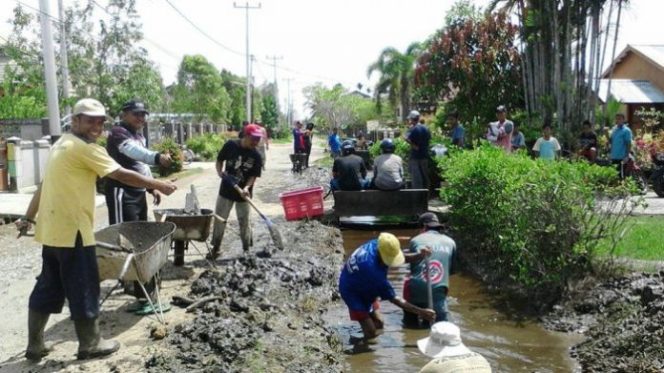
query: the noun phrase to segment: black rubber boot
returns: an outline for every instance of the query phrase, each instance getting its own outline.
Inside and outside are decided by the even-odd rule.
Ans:
[[[44,330],[50,316],[50,314],[46,314],[31,310],[29,310],[28,319],[28,346],[25,353],[26,359],[36,362],[40,361],[44,357],[52,350],[46,347],[44,340]]]
[[[219,257],[220,253],[220,244],[214,244],[212,247],[212,248],[206,256],[206,259],[209,260],[215,260]]]
[[[79,342],[79,347],[77,357],[80,360],[95,358],[109,355],[120,349],[120,343],[114,340],[104,340],[100,335],[98,319],[83,319],[81,320],[74,320],[76,332]]]

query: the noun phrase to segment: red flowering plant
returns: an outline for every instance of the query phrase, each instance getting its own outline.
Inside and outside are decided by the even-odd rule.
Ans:
[[[522,107],[523,95],[521,68],[521,57],[516,45],[518,27],[510,22],[505,13],[493,13],[478,21],[471,18],[461,19],[438,31],[426,43],[426,48],[418,60],[415,72],[415,82],[417,94],[433,102],[447,101],[446,106],[455,109],[464,123],[469,127],[474,121],[480,128],[466,128],[470,138],[479,138],[485,131],[487,122],[495,120],[495,110],[498,105],[505,105],[512,110]]]

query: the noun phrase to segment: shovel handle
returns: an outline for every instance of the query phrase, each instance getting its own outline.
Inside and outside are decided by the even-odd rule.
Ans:
[[[426,269],[427,283],[427,295],[428,307],[429,309],[433,309],[433,299],[432,288],[431,277],[430,268],[431,270],[429,256],[427,256],[425,260]]]
[[[244,196],[243,191],[236,183],[234,186],[235,189],[245,201],[249,203],[254,210],[259,214],[262,219],[266,220],[265,216],[258,208],[249,197]]]

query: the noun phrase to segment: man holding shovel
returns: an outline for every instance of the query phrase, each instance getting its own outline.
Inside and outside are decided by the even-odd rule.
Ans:
[[[96,177],[108,177],[132,186],[156,189],[169,196],[177,187],[169,182],[158,181],[122,167],[109,156],[105,149],[95,143],[102,133],[104,122],[108,119],[104,106],[97,100],[87,98],[79,101],[74,105],[71,133],[65,134],[52,146],[42,183],[33,197],[23,218],[16,223],[20,233],[30,228],[31,224],[36,224],[35,239],[42,244],[42,269],[29,299],[28,328],[29,341],[25,355],[28,360],[38,361],[50,352],[44,344],[44,330],[51,313],[60,313],[66,298],[71,313],[79,343],[77,359],[86,359],[108,355],[120,349],[118,341],[101,339],[98,320],[100,287],[94,232],[95,199]]]
[[[446,297],[448,293],[449,277],[454,268],[453,264],[456,260],[456,244],[451,238],[441,233],[442,226],[434,213],[428,212],[421,215],[418,220],[422,228],[421,233],[411,239],[406,257],[417,254],[423,250],[431,251],[431,256],[423,260],[415,260],[410,263],[410,275],[406,278],[404,286],[404,299],[420,307],[426,306],[434,309],[436,313],[435,322],[447,321],[448,313]],[[404,325],[408,327],[419,327],[419,315],[405,311],[403,319]]]
[[[363,332],[364,342],[377,337],[377,329],[383,329],[383,322],[379,312],[379,305],[378,298],[389,301],[407,312],[413,313],[431,322],[435,317],[435,312],[431,309],[414,305],[397,296],[387,277],[388,268],[402,265],[406,261],[421,260],[431,253],[425,248],[415,255],[405,257],[401,250],[399,240],[391,233],[381,233],[377,239],[370,240],[355,250],[343,265],[339,281],[339,290],[342,298],[348,307],[351,320],[359,322]]]
[[[219,256],[220,248],[226,225],[226,221],[234,204],[239,225],[243,251],[247,253],[252,243],[252,232],[249,223],[250,206],[245,199],[251,197],[256,178],[261,176],[262,160],[260,153],[256,149],[263,135],[261,128],[254,124],[249,124],[244,129],[244,136],[238,140],[228,140],[218,154],[216,165],[217,174],[222,178],[219,194],[216,202],[215,213],[225,220],[215,219],[212,243],[212,249],[209,255],[209,259],[215,259]],[[236,185],[240,187],[240,191],[236,190]]]

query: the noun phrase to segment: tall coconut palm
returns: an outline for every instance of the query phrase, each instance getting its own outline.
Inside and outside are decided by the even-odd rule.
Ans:
[[[380,111],[381,103],[381,95],[387,93],[389,102],[395,107],[399,105],[402,120],[406,120],[406,112],[409,110],[411,101],[411,91],[413,84],[415,62],[421,52],[421,45],[418,41],[410,44],[404,53],[399,52],[398,50],[392,47],[385,48],[380,54],[378,60],[371,64],[367,71],[368,77],[371,77],[372,73],[377,72],[381,75],[374,91],[377,105]]]

